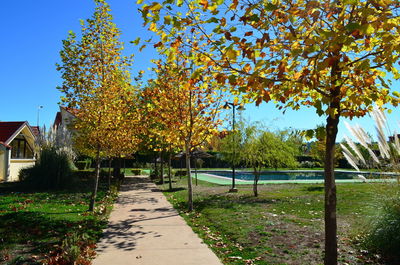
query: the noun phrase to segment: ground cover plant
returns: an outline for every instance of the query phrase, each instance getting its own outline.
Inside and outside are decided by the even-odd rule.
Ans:
[[[194,212],[186,213],[186,193],[183,189],[185,182],[184,178],[175,184],[176,190],[172,192],[167,190],[167,184],[162,186],[168,199],[194,229],[222,260],[224,264],[321,264],[323,257],[323,239],[324,189],[322,184],[286,184],[260,185],[258,198],[252,197],[252,185],[240,186],[238,193],[228,193],[226,187],[200,181],[194,192]],[[365,250],[364,245],[360,243],[375,216],[379,216],[382,203],[382,198],[398,191],[399,187],[395,184],[375,183],[347,183],[338,185],[339,260],[340,264],[379,264],[385,262],[378,256]]]
[[[53,191],[36,191],[30,190],[21,183],[0,183],[0,264],[72,264],[74,260],[81,264],[86,264],[95,255],[94,248],[107,222],[106,216],[111,208],[111,204],[115,198],[116,188],[114,187],[112,192],[108,192],[107,183],[101,183],[99,190],[99,203],[95,209],[94,213],[87,212],[87,206],[90,198],[92,181],[82,179],[77,185],[67,190]]]

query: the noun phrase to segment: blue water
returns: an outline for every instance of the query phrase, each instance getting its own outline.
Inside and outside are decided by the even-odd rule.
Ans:
[[[324,179],[324,172],[304,172],[298,171],[300,172],[262,172],[259,180],[319,180]],[[361,173],[335,172],[335,179],[358,179],[357,175]],[[254,180],[254,175],[250,172],[236,172],[236,179],[245,180]],[[211,171],[207,171],[207,173],[230,178],[232,177],[232,172]]]

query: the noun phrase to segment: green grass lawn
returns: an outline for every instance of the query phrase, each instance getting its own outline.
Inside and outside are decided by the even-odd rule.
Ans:
[[[259,198],[252,197],[252,185],[239,186],[239,193],[227,193],[229,187],[212,184],[200,181],[198,186],[194,188],[194,205],[195,211],[191,213],[186,212],[186,204],[187,192],[185,188],[187,179],[183,178],[174,183],[175,191],[171,192],[167,191],[167,184],[162,186],[168,199],[180,212],[185,219],[222,260],[226,264],[322,264],[324,241],[323,214],[324,193],[322,184],[285,184],[259,185]],[[355,243],[357,238],[369,227],[371,221],[380,211],[382,199],[399,189],[398,184],[368,183],[344,183],[337,185],[338,199],[339,263],[358,264],[364,264],[371,261]]]
[[[87,212],[92,185],[92,181],[81,181],[72,189],[61,191],[30,191],[19,183],[0,183],[0,263],[18,264],[24,260],[31,264],[39,263],[48,256],[56,255],[60,251],[66,251],[76,244],[80,247],[96,242],[101,235],[102,231],[106,224],[107,209],[109,209],[115,195],[108,195],[106,184],[101,184],[99,188],[96,212],[91,214]],[[67,243],[66,238],[69,238]]]

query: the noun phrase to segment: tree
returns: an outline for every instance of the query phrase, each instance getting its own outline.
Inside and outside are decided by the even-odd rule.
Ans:
[[[176,56],[174,61],[169,64],[159,61],[155,70],[158,79],[153,80],[154,84],[151,89],[146,91],[147,95],[149,107],[154,115],[150,116],[158,123],[158,128],[154,131],[159,134],[166,143],[176,146],[185,153],[186,164],[188,179],[188,207],[189,211],[193,211],[193,200],[192,181],[190,167],[190,161],[191,153],[196,147],[200,147],[205,144],[212,135],[217,132],[216,128],[219,123],[218,117],[221,95],[216,91],[215,82],[209,80],[209,76],[200,69],[194,69],[194,66],[188,63],[189,59],[187,55],[182,52]]]
[[[143,5],[142,12],[145,23],[161,37],[157,46],[160,51],[165,53],[183,34],[192,34],[197,36],[192,42],[179,44],[194,46],[195,60],[212,70],[216,79],[221,83],[228,83],[257,103],[274,101],[279,109],[290,108],[297,110],[302,106],[313,107],[319,116],[326,115],[325,198],[325,264],[337,264],[336,190],[333,161],[339,121],[341,117],[362,117],[371,109],[372,102],[382,105],[389,102],[397,106],[399,93],[390,94],[390,81],[384,76],[390,72],[395,79],[400,77],[395,65],[399,58],[399,50],[397,44],[400,40],[400,4],[397,0],[367,1],[359,0],[329,1],[291,0],[263,1],[207,1],[177,1],[178,8],[172,8],[172,1],[166,0],[161,3]]]
[[[253,188],[254,196],[258,196],[257,184],[258,184],[260,174],[262,169],[266,167],[276,169],[280,167],[295,167],[297,163],[295,156],[297,150],[291,145],[282,141],[277,134],[267,131],[260,130],[254,125],[245,127],[244,138],[244,143],[241,150],[241,158],[248,166],[253,168],[254,172],[254,179]]]
[[[246,129],[246,123],[241,119],[236,126],[235,131],[227,131],[223,137],[220,141],[219,146],[219,151],[221,155],[221,159],[228,162],[230,165],[234,165],[235,167],[239,166],[242,161],[242,159],[240,155],[240,151],[242,148],[245,140],[246,134],[245,135]]]
[[[76,130],[75,142],[80,149],[94,153],[96,158],[96,175],[89,210],[93,211],[97,194],[100,166],[100,157],[105,155],[101,152],[121,150],[122,145],[124,149],[136,145],[136,140],[131,138],[130,130],[124,125],[128,117],[132,118],[127,107],[131,106],[133,99],[127,67],[130,65],[130,59],[122,56],[123,45],[119,40],[120,31],[112,21],[109,5],[103,0],[95,0],[96,8],[92,18],[86,20],[86,23],[82,21],[82,35],[79,41],[73,32],[69,32],[69,37],[63,41],[63,48],[60,53],[61,63],[56,68],[61,72],[63,81],[62,86],[58,88],[63,94],[62,101],[71,108],[76,109],[76,119],[73,126]],[[122,135],[124,135],[124,140],[129,139],[121,145]],[[129,137],[125,138],[125,133],[130,133]]]

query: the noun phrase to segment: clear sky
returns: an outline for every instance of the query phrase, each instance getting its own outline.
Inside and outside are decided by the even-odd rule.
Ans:
[[[56,88],[61,82],[60,75],[56,70],[55,64],[59,61],[59,52],[62,47],[61,41],[66,38],[69,30],[80,33],[80,19],[85,19],[91,16],[95,7],[91,0],[21,0],[19,1],[2,1],[0,21],[2,37],[0,43],[0,90],[2,99],[0,105],[0,121],[28,121],[32,126],[37,124],[38,105],[43,107],[40,111],[40,125],[46,124],[46,126],[51,125],[58,109],[59,99],[61,95]],[[149,60],[157,56],[153,48],[146,49],[141,54],[130,42],[138,37],[147,38],[149,33],[142,27],[142,23],[135,0],[107,0],[111,7],[115,22],[122,32],[122,39],[125,43],[126,53],[135,53],[135,63],[133,67],[133,72],[147,69],[150,65]],[[254,121],[260,120],[273,129],[293,128],[300,129],[311,129],[324,122],[324,118],[319,118],[313,109],[302,108],[298,111],[287,111],[285,115],[275,109],[273,104],[263,104],[259,107],[246,106],[244,116]],[[357,119],[351,122],[360,124],[375,135],[371,119],[367,118]],[[395,110],[389,117],[392,129],[398,129],[399,111]],[[341,121],[338,137],[339,141],[347,131]],[[399,83],[396,83],[395,89],[399,90]]]

